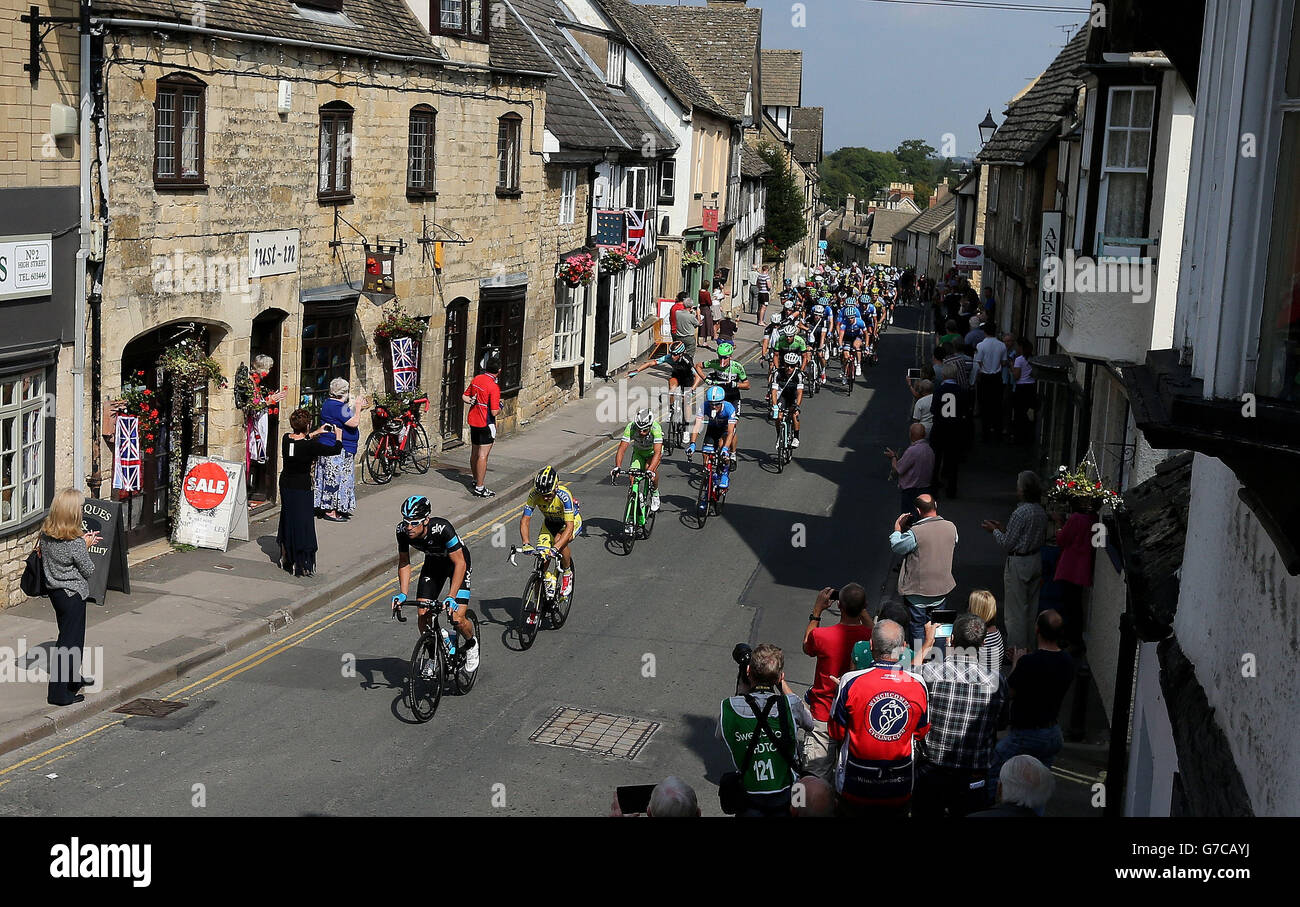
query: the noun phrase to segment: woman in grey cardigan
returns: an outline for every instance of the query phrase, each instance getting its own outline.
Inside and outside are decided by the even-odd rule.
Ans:
[[[99,532],[82,532],[83,492],[70,488],[59,492],[42,527],[39,543],[44,575],[49,588],[48,594],[54,607],[59,630],[55,648],[50,658],[47,700],[52,705],[65,706],[84,700],[80,688],[93,685],[93,679],[84,677],[81,672],[86,623],[86,600],[89,594],[89,580],[95,570],[88,549],[100,542]]]

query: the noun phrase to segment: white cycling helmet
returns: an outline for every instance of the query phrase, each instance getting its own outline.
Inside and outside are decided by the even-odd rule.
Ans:
[[[774,325],[779,324],[781,320],[781,312],[774,312],[770,317],[770,323]]]

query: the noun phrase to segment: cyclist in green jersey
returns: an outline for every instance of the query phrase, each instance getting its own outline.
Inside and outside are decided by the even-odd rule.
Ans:
[[[650,473],[652,493],[651,512],[657,512],[660,508],[660,499],[658,489],[658,467],[662,458],[663,432],[660,424],[649,409],[643,408],[636,413],[633,420],[627,424],[616,453],[615,465],[611,471],[611,478],[615,480],[621,471],[624,456],[630,444],[633,450],[629,468],[644,470]]]

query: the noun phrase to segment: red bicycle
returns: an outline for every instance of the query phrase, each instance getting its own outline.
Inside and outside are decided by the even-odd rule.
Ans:
[[[376,406],[375,415],[382,423],[380,427],[371,431],[365,442],[364,459],[367,472],[375,484],[385,484],[402,471],[403,465],[409,465],[419,474],[426,474],[432,463],[432,451],[426,434],[420,422],[420,415],[429,404],[427,396],[413,399],[410,405],[397,416],[384,406]]]

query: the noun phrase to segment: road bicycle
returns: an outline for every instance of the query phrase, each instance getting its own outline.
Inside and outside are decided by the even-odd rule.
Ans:
[[[687,414],[689,406],[690,389],[679,386],[674,389],[670,389],[668,397],[668,423],[664,430],[663,451],[665,456],[670,456],[676,448],[683,447],[687,429]]]
[[[376,406],[375,416],[382,421],[381,427],[370,432],[364,445],[364,459],[367,472],[375,484],[386,484],[408,464],[420,475],[427,473],[432,461],[432,450],[424,429],[420,423],[420,415],[430,402],[426,396],[414,399],[399,415],[395,415],[385,406]]]
[[[551,629],[559,629],[565,624],[571,608],[576,582],[576,562],[571,558],[572,575],[568,596],[560,596],[560,560],[558,552],[548,546],[511,546],[509,557],[511,565],[518,566],[517,554],[529,554],[535,558],[534,568],[525,584],[519,621],[518,632],[522,649],[529,649],[535,640],[543,618],[550,617]]]
[[[809,363],[805,373],[807,377],[806,381],[811,387],[813,396],[819,393],[821,381],[824,371],[824,367],[821,361],[820,355],[821,353],[820,349],[813,349],[809,359]]]
[[[854,349],[850,346],[843,351],[849,354],[842,359],[842,370],[847,394],[851,395],[855,379],[861,368],[860,362],[862,353],[861,349]]]
[[[634,469],[617,470],[614,477],[616,482],[618,473],[629,475],[630,482],[624,520],[623,534],[620,540],[625,554],[630,554],[633,549],[635,541],[649,539],[654,527],[656,514],[650,507],[652,493],[651,484],[651,474],[648,470]]]
[[[721,486],[722,477],[729,474],[728,459],[714,456],[714,449],[712,445],[705,445],[701,450],[703,473],[695,511],[698,528],[703,528],[711,512],[718,515],[722,514],[725,506],[725,497],[728,489]],[[716,466],[717,459],[723,460],[720,472]],[[694,459],[688,452],[688,461]]]
[[[784,466],[793,459],[793,424],[794,410],[786,405],[782,395],[778,391],[778,408],[776,451],[776,461],[778,473],[783,471]]]
[[[438,708],[444,689],[450,687],[459,695],[467,694],[473,687],[477,678],[478,668],[471,672],[464,667],[468,651],[465,637],[461,634],[454,621],[449,620],[450,632],[441,626],[440,617],[447,609],[442,601],[417,599],[406,603],[431,609],[432,616],[418,640],[412,653],[405,686],[405,698],[414,718],[421,723],[431,720]],[[466,616],[474,629],[474,645],[479,645],[481,640],[478,618],[474,611],[466,608]],[[400,618],[400,604],[395,611]]]

